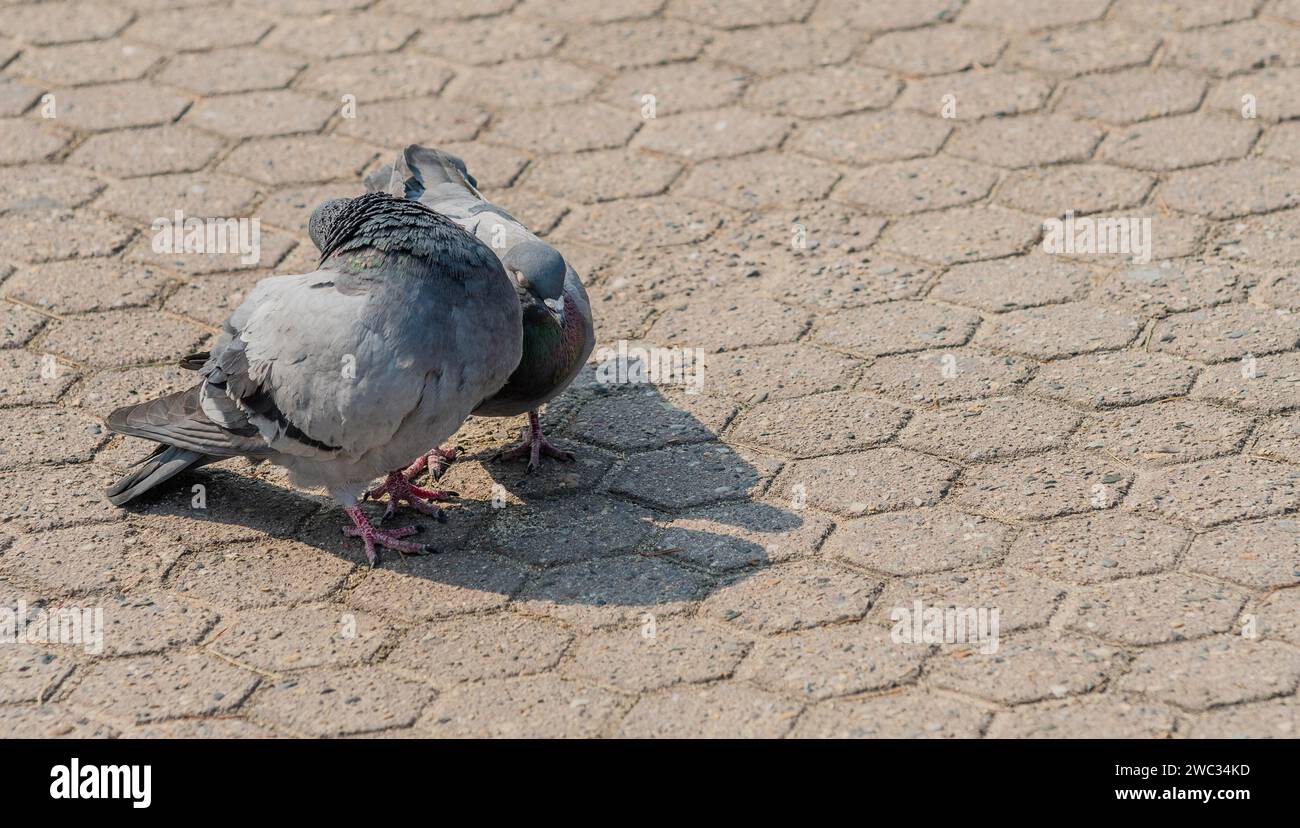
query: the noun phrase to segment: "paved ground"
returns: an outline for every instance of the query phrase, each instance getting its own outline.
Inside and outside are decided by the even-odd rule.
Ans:
[[[1300,116],[1300,4],[1292,0],[908,0],[567,0],[250,0],[235,6],[180,1],[0,3],[0,470],[0,605],[103,608],[105,647],[0,644],[0,735],[544,735],[1295,736],[1300,650]],[[456,439],[471,454],[444,478],[463,495],[447,526],[427,525],[445,554],[367,569],[323,496],[289,490],[274,471],[227,463],[128,513],[110,508],[99,493],[145,446],[109,438],[99,419],[112,408],[186,384],[173,359],[201,345],[254,281],[315,263],[304,222],[322,196],[355,193],[359,176],[414,140],[459,150],[489,194],[550,236],[588,278],[603,344],[623,339],[707,351],[703,389],[600,385],[590,372],[545,415],[554,435],[581,458],[528,477],[486,459],[516,436],[520,422],[471,422]],[[181,208],[192,216],[254,216],[263,220],[261,265],[243,268],[236,257],[153,253],[149,225]],[[1069,212],[1152,219],[1154,258],[1145,266],[1116,253],[1049,255],[1038,248],[1044,219]],[[892,611],[922,607],[999,612],[998,646],[896,641]]]

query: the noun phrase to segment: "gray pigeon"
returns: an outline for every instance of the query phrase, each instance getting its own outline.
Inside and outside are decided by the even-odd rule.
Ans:
[[[343,531],[363,541],[367,558],[374,565],[376,544],[405,554],[432,551],[426,546],[402,540],[417,529],[376,529],[357,505],[370,480],[386,475],[390,494],[430,511],[399,470],[411,457],[453,435],[475,406],[501,389],[519,362],[521,352],[521,311],[513,286],[493,252],[458,226],[421,204],[372,192],[354,199],[331,199],[314,210],[308,231],[321,252],[319,268],[311,274],[277,276],[262,280],[226,321],[213,351],[186,359],[204,378],[196,387],[112,412],[106,422],[113,431],[161,442],[155,453],[106,492],[115,505],[125,504],[184,470],[234,456],[269,460],[288,469],[295,485],[324,487],[343,507],[353,523]]]
[[[529,415],[523,444],[496,455],[503,459],[527,458],[530,472],[538,466],[541,455],[572,461],[573,455],[550,444],[542,434],[537,409],[563,391],[574,380],[594,348],[595,338],[590,302],[577,273],[553,247],[544,242],[503,209],[483,199],[463,160],[449,153],[412,144],[404,149],[393,166],[385,166],[365,178],[368,191],[384,191],[421,202],[460,225],[494,250],[515,283],[523,313],[523,357],[503,389],[474,408],[474,415],[494,417]],[[436,468],[455,457],[454,451],[436,448],[416,460],[406,472],[413,477],[426,467]]]

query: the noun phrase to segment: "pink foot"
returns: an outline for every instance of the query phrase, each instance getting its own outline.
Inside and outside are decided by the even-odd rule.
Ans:
[[[528,415],[529,423],[523,434],[524,441],[521,445],[498,453],[494,459],[505,460],[515,460],[528,457],[528,471],[532,472],[539,466],[542,455],[566,462],[571,462],[576,458],[571,452],[560,449],[547,441],[542,433],[537,412],[532,410]]]
[[[385,482],[366,492],[365,498],[378,500],[383,494],[387,494],[389,498],[386,510],[380,520],[381,524],[394,515],[398,503],[405,503],[421,513],[434,516],[441,522],[446,522],[446,516],[442,509],[425,501],[448,501],[458,496],[457,492],[422,488],[411,484],[404,472],[390,472],[387,476]]]
[[[459,447],[447,449],[439,447],[431,450],[418,458],[403,472],[403,476],[409,481],[414,479],[427,469],[432,477],[436,480],[441,477],[455,460],[459,451]]]
[[[356,506],[346,507],[345,511],[354,524],[350,527],[343,527],[343,534],[350,537],[359,537],[363,540],[366,557],[372,568],[377,560],[376,545],[395,551],[402,555],[436,553],[435,549],[430,545],[401,540],[420,531],[420,529],[412,526],[383,530],[375,528],[361,509]]]

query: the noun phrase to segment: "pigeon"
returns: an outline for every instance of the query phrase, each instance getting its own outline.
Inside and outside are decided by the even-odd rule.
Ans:
[[[537,469],[542,455],[566,461],[575,459],[572,453],[557,448],[544,438],[537,410],[571,384],[594,349],[594,326],[589,299],[578,275],[555,248],[540,239],[506,211],[484,199],[462,159],[448,152],[411,144],[402,151],[394,165],[384,166],[364,179],[367,189],[419,201],[455,222],[492,248],[515,283],[522,310],[523,344],[521,361],[504,387],[473,410],[476,416],[509,417],[527,414],[528,422],[522,445],[497,453],[498,460],[528,459],[528,471]],[[414,477],[426,468],[443,468],[456,457],[454,450],[437,447],[417,459],[405,472]]]
[[[450,437],[477,406],[500,391],[521,360],[522,314],[513,284],[492,251],[472,235],[424,205],[380,192],[354,198],[327,200],[312,213],[308,232],[322,254],[316,270],[310,274],[274,276],[260,281],[227,320],[212,351],[188,356],[182,364],[198,370],[203,380],[190,389],[113,411],[105,421],[112,431],[160,442],[154,453],[106,491],[110,501],[119,507],[185,470],[238,455],[286,467],[294,485],[325,488],[351,519],[343,534],[362,539],[368,563],[375,565],[377,545],[403,554],[433,552],[429,546],[403,540],[417,528],[377,529],[357,505],[370,482],[384,475],[391,494],[430,514],[424,491],[410,485],[400,471],[412,456]]]

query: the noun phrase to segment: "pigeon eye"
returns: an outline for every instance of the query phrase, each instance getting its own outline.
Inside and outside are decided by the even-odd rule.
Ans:
[[[514,271],[513,274],[518,284],[523,287],[527,288],[531,286],[531,282],[525,274],[520,271]]]

